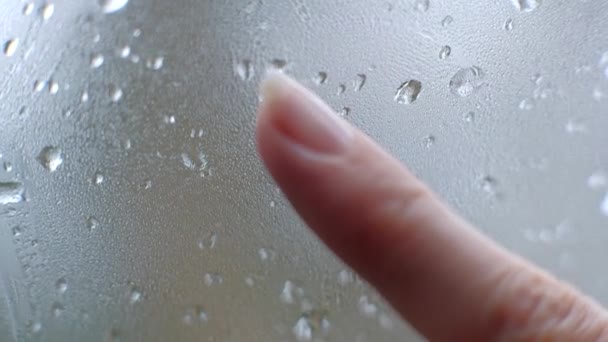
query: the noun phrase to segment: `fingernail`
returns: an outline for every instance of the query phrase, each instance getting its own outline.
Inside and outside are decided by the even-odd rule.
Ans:
[[[333,154],[343,152],[351,141],[353,133],[352,129],[346,122],[339,118],[335,112],[318,97],[299,83],[280,72],[269,72],[261,83],[261,93],[263,101],[262,108],[260,115],[268,115],[272,126],[284,136],[295,143],[318,153]]]

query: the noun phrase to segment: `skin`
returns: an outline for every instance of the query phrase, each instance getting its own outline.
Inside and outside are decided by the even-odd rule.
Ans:
[[[406,168],[360,131],[340,118],[314,94],[283,74],[270,72],[262,83],[261,94],[264,99],[258,111],[256,134],[259,154],[270,172],[298,213],[315,233],[343,260],[374,286],[417,331],[432,341],[608,341],[608,315],[597,303],[549,274],[499,246],[457,215]]]

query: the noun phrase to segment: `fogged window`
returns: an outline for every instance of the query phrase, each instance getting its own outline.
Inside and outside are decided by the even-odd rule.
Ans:
[[[603,270],[608,253],[608,147],[608,4],[602,0],[507,0],[483,1],[421,0],[362,1],[284,0],[210,1],[192,0],[4,0],[0,2],[0,277],[0,341],[383,341],[419,340],[373,291],[339,261],[307,231],[258,161],[253,138],[258,83],[266,69],[280,69],[317,91],[340,114],[379,141],[459,211],[493,238],[577,285],[603,303],[608,303],[607,276]]]

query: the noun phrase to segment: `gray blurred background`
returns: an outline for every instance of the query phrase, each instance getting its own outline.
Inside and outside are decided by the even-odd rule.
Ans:
[[[0,341],[418,341],[416,335],[392,313],[379,296],[342,264],[302,225],[256,156],[253,133],[258,83],[267,68],[282,69],[320,94],[340,114],[369,134],[406,164],[461,213],[502,244],[573,283],[604,304],[608,304],[608,274],[605,270],[608,236],[608,26],[608,2],[601,0],[491,0],[478,2],[442,0],[347,1],[299,0],[50,0],[46,1],[0,0],[0,44]]]

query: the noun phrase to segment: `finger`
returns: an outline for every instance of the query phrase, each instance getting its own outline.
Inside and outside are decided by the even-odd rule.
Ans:
[[[258,113],[257,134],[259,152],[269,170],[300,215],[328,246],[379,290],[396,309],[420,332],[432,340],[451,341],[467,341],[559,339],[585,341],[608,339],[606,316],[598,305],[546,274],[507,252],[479,233],[455,215],[406,169],[363,134],[333,113],[322,101],[294,81],[278,73],[271,73],[262,84],[263,103]]]

